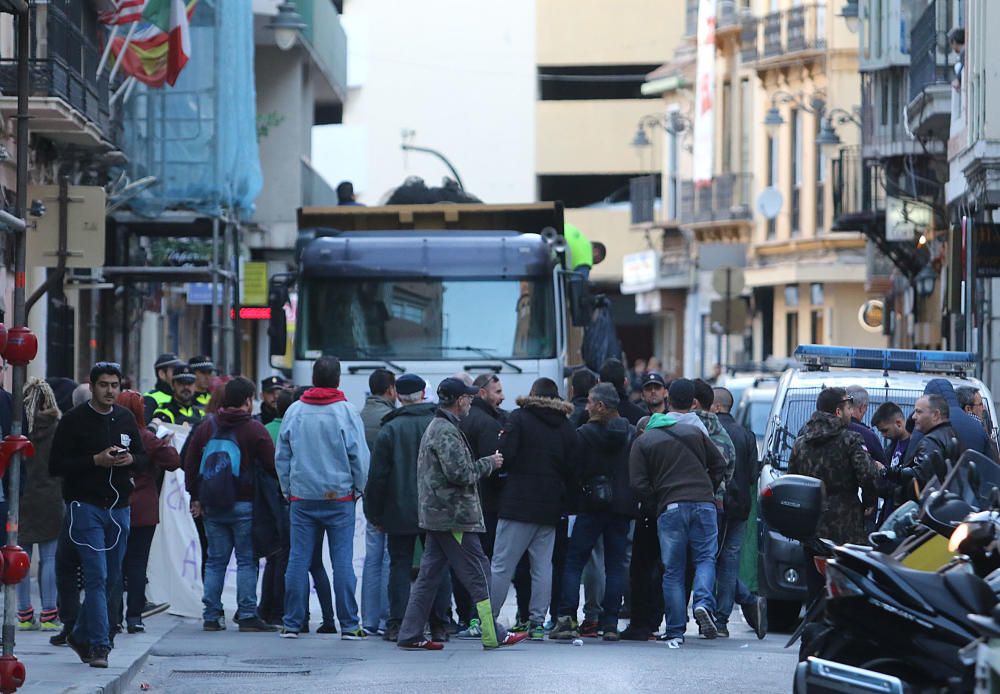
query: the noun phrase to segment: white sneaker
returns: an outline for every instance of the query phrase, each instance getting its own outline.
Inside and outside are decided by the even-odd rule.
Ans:
[[[299,635],[298,633],[282,627],[279,632],[280,638],[289,639],[297,639]]]
[[[667,647],[671,649],[680,649],[683,643],[683,638],[671,638],[664,641]]]

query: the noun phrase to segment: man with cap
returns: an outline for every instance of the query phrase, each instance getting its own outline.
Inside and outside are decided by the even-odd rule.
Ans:
[[[187,365],[182,363],[174,369],[171,381],[173,393],[172,397],[166,404],[159,407],[154,411],[153,416],[171,424],[194,424],[201,420],[204,415],[202,410],[194,401],[194,391],[196,376]]]
[[[482,550],[479,535],[486,530],[477,485],[480,480],[502,466],[503,458],[498,452],[475,461],[459,426],[462,418],[468,415],[473,398],[479,391],[454,378],[446,378],[438,386],[437,393],[440,405],[421,439],[417,459],[417,506],[418,526],[427,532],[418,578],[410,591],[410,598],[399,633],[397,646],[409,650],[441,650],[444,646],[441,642],[425,639],[424,628],[449,565],[474,600],[481,623],[483,647],[489,649],[516,644],[527,637],[528,633],[510,633],[493,619],[490,597],[490,562]]]
[[[215,372],[215,366],[210,356],[200,355],[191,359],[188,364],[188,368],[194,373],[196,378],[194,388],[194,401],[200,408],[204,409],[208,404],[211,398],[211,379]]]
[[[157,380],[153,389],[144,394],[143,398],[144,404],[144,416],[147,422],[152,420],[154,411],[170,402],[173,396],[173,391],[170,384],[173,376],[174,369],[185,363],[174,353],[164,353],[159,356],[154,363],[154,369]]]
[[[426,401],[426,382],[416,374],[406,373],[395,380],[396,395],[402,406],[386,414],[373,444],[371,463],[364,501],[365,514],[370,524],[386,534],[390,559],[388,590],[389,612],[384,640],[396,642],[409,598],[411,574],[415,546],[418,536],[424,544],[425,536],[419,525],[418,508],[417,461],[421,438],[434,416],[435,405]],[[447,641],[450,611],[451,582],[446,578],[439,586],[430,618],[432,641]]]
[[[256,418],[265,426],[271,421],[277,417],[277,411],[276,404],[278,393],[287,386],[287,381],[279,375],[274,375],[264,378],[261,382],[261,400],[260,411]]]
[[[661,374],[657,372],[649,372],[645,374],[640,383],[642,398],[642,405],[649,415],[656,413],[664,414],[667,412],[666,397],[666,384],[665,380]]]

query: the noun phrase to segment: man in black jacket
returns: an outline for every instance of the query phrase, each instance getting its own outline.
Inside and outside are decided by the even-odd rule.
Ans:
[[[598,382],[595,374],[586,367],[582,367],[573,372],[571,379],[573,412],[570,416],[570,421],[576,429],[586,423],[589,417],[586,408],[587,398],[590,391]]]
[[[916,401],[913,414],[916,429],[923,434],[916,446],[916,450],[911,460],[900,467],[887,469],[884,476],[898,485],[902,499],[915,499],[930,479],[935,476],[938,455],[942,461],[947,457],[948,446],[953,438],[958,439],[958,435],[952,425],[949,414],[949,404],[943,396],[932,394],[923,396]]]
[[[766,634],[766,600],[750,591],[739,577],[739,564],[747,521],[751,508],[751,496],[753,483],[757,473],[757,446],[754,434],[736,421],[730,414],[734,399],[729,389],[715,387],[712,411],[717,414],[720,423],[732,439],[736,452],[736,463],[733,477],[727,486],[724,507],[719,517],[719,554],[716,564],[716,623],[719,637],[729,637],[728,623],[734,604],[740,604],[747,621],[761,640]]]
[[[417,456],[422,436],[434,416],[435,405],[426,401],[426,382],[414,374],[405,374],[396,379],[396,394],[402,406],[386,414],[382,421],[382,426],[375,438],[364,502],[364,511],[369,522],[379,531],[386,533],[390,562],[388,588],[389,612],[384,640],[395,642],[405,613],[410,592],[410,580],[416,541],[425,537],[418,524],[417,495]],[[450,616],[451,582],[444,579],[439,586],[430,619],[433,642],[448,641],[447,628]]]
[[[85,597],[72,633],[68,635],[67,642],[83,662],[99,668],[107,668],[110,645],[108,602],[110,592],[122,579],[122,565],[127,543],[130,521],[129,499],[133,487],[132,470],[144,468],[147,462],[136,420],[127,409],[115,404],[122,384],[119,364],[99,361],[90,372],[91,401],[71,409],[60,421],[54,435],[49,463],[50,475],[63,477],[63,497],[67,504],[66,522],[69,529],[69,538],[78,548],[83,574]]]
[[[544,625],[552,588],[552,562],[558,524],[566,506],[567,492],[577,451],[577,432],[567,418],[573,407],[560,398],[557,385],[549,378],[539,378],[533,384],[529,396],[516,400],[520,408],[511,414],[500,442],[500,451],[504,458],[505,483],[501,491],[496,543],[491,570],[492,580],[491,591],[493,612],[496,619],[504,602],[516,567],[527,550],[530,557],[531,585],[529,611],[531,640],[544,640]]]
[[[600,621],[605,641],[618,641],[620,637],[617,628],[619,610],[627,580],[626,560],[629,528],[632,520],[637,516],[637,505],[629,485],[628,459],[629,449],[635,430],[618,412],[621,401],[615,388],[610,383],[600,383],[590,391],[587,407],[591,420],[579,429],[579,450],[575,489],[580,498],[579,511],[571,534],[563,577],[558,622],[549,637],[555,639],[573,639],[580,635],[576,618],[579,604],[579,587],[583,569],[598,539],[603,538],[604,546],[605,584]]]

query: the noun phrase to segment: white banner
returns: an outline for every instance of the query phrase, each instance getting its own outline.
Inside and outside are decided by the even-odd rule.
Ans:
[[[696,185],[704,185],[709,183],[713,176],[714,152],[714,106],[716,86],[715,64],[716,56],[715,38],[716,18],[716,0],[700,0],[698,11],[697,38],[697,81],[694,110],[693,177]]]

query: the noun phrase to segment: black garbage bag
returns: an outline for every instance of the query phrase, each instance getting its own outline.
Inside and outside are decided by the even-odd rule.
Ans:
[[[609,358],[621,358],[621,347],[616,334],[610,303],[604,295],[595,296],[591,323],[585,330],[581,351],[586,366],[593,371],[598,372],[602,364]]]

